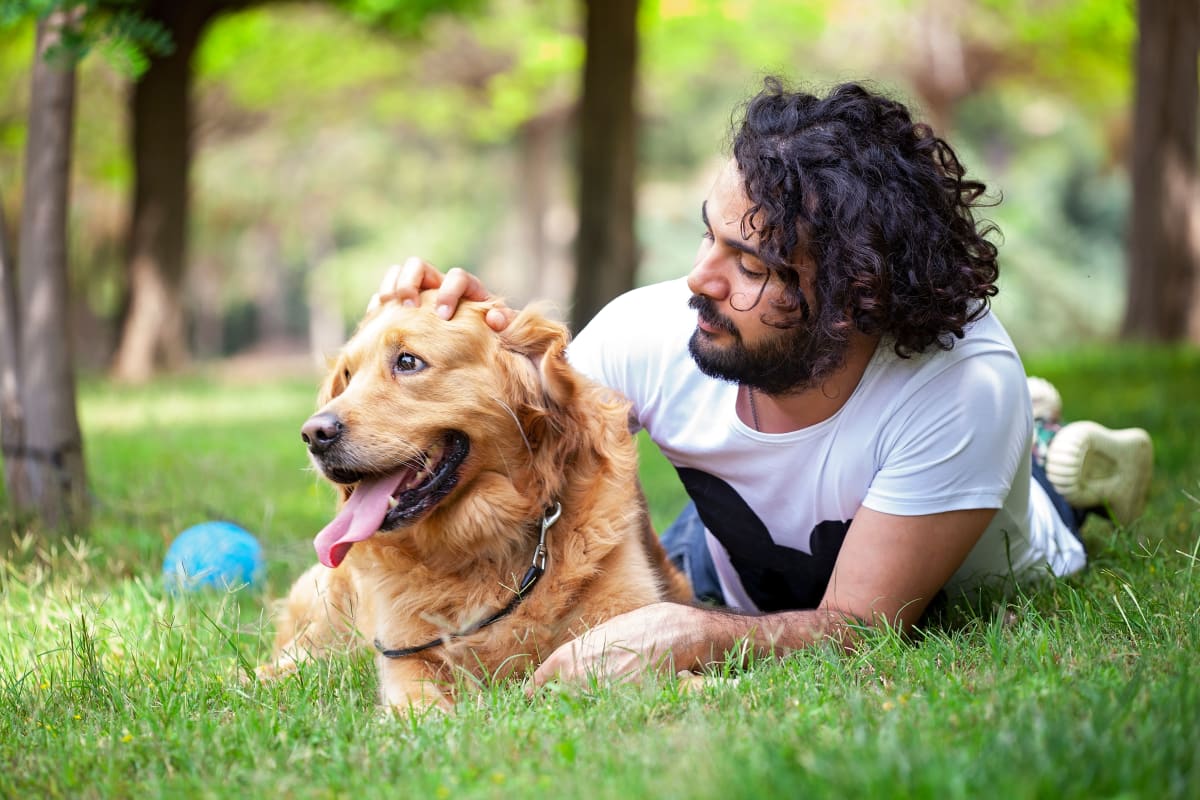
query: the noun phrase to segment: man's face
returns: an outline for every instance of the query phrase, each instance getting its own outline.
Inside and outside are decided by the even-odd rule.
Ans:
[[[689,343],[690,354],[703,372],[713,377],[750,386],[772,395],[805,389],[827,376],[812,373],[813,356],[824,348],[843,346],[817,334],[809,322],[785,329],[768,324],[762,319],[774,317],[772,301],[780,298],[784,284],[757,257],[757,231],[743,232],[742,220],[750,204],[745,195],[737,167],[731,160],[718,178],[702,209],[706,232],[687,284],[694,294],[688,305],[698,312],[697,327]],[[802,290],[811,299],[811,271],[800,269]]]

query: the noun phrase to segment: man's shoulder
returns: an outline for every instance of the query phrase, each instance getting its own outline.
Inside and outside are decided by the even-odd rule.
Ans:
[[[948,349],[934,344],[923,352],[902,357],[893,352],[894,343],[886,338],[880,343],[876,367],[869,376],[870,389],[894,407],[914,402],[928,409],[979,392],[1005,389],[1004,393],[1019,392],[1024,385],[1024,368],[1014,345],[1000,321],[988,310],[965,327],[963,338],[953,338]]]
[[[1020,361],[1016,348],[1006,329],[989,307],[964,326],[962,337],[947,336],[945,342],[949,347],[934,343],[923,352],[908,359],[910,369],[934,374],[959,367],[966,362],[982,358],[997,363]]]
[[[598,334],[607,340],[619,338],[644,340],[649,337],[689,335],[694,323],[694,313],[686,306],[691,293],[687,287],[686,280],[682,278],[636,288],[617,297],[604,306],[580,333],[580,338],[595,338]]]
[[[635,288],[608,303],[575,337],[568,349],[568,356],[573,366],[596,380],[627,392],[633,375],[657,374],[668,365],[682,361],[679,356],[686,353],[687,341],[694,327],[694,313],[686,306],[690,294],[684,278]]]
[[[677,311],[681,308],[686,311],[687,301],[691,294],[685,277],[674,279],[641,286],[625,292],[607,304],[601,313],[610,312],[627,313],[630,309],[647,308],[657,308],[663,312]]]
[[[1005,327],[989,305],[974,319],[965,326],[962,341],[970,345],[997,348],[1015,353],[1016,349]]]

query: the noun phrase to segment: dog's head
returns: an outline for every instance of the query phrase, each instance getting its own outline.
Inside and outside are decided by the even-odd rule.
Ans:
[[[490,304],[464,302],[449,322],[434,314],[434,294],[426,291],[418,308],[387,302],[366,317],[338,357],[320,392],[320,409],[302,426],[302,436],[320,473],[340,487],[343,500],[338,514],[314,541],[321,562],[335,568],[355,542],[437,518],[439,531],[488,528],[488,519],[519,520],[537,515],[559,492],[563,464],[586,439],[578,432],[589,423],[575,402],[587,385],[567,364],[563,353],[568,340],[566,328],[534,311],[524,311],[499,335],[483,322]],[[496,530],[513,528],[508,524],[496,524]]]

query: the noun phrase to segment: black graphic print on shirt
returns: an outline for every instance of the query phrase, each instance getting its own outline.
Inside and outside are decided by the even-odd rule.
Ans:
[[[749,597],[764,612],[816,608],[825,592],[838,554],[850,525],[850,521],[823,521],[812,530],[810,541],[812,555],[774,543],[766,527],[740,495],[726,482],[705,472],[689,468],[678,468],[677,471],[705,526],[724,545]]]

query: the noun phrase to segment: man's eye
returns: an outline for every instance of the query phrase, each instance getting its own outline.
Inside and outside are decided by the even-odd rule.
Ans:
[[[752,280],[762,280],[769,276],[769,271],[759,271],[751,268],[746,265],[740,255],[736,263],[740,272],[748,278]]]
[[[395,371],[398,373],[416,373],[426,368],[427,364],[420,358],[408,352],[403,352],[397,358],[395,364]]]

